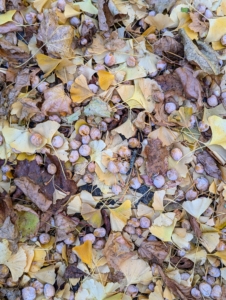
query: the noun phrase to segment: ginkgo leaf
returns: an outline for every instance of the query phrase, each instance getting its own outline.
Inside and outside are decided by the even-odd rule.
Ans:
[[[27,264],[27,259],[26,254],[23,248],[19,247],[18,251],[14,254],[9,250],[9,243],[7,240],[3,240],[0,244],[0,264],[6,265],[10,270],[12,276],[12,280],[14,281],[18,281],[19,277],[21,277]]]
[[[145,22],[149,24],[154,26],[155,27],[159,30],[163,30],[161,29],[166,28],[174,24],[173,20],[166,14],[167,15],[160,14],[158,14],[154,16],[149,16],[145,18]]]
[[[190,243],[189,243],[192,239],[193,238],[193,234],[189,233],[185,233],[187,234],[183,237],[182,237],[175,233],[173,233],[172,236],[172,241],[180,248],[185,248],[189,247]]]
[[[215,256],[219,257],[224,265],[226,266],[226,250],[222,251],[218,251],[212,254]]]
[[[112,131],[113,133],[116,132],[125,136],[127,139],[135,135],[136,133],[136,129],[134,125],[132,123],[129,117],[126,122],[125,122],[121,125],[113,130]]]
[[[64,199],[67,195],[67,194],[59,190],[55,189],[53,195],[53,204],[55,204],[57,200]]]
[[[75,296],[75,300],[87,300],[85,299],[100,300],[111,299],[111,295],[120,287],[120,286],[119,282],[115,283],[110,282],[105,286],[100,282],[97,281],[92,278],[87,277],[81,284],[81,285],[78,291]],[[112,298],[115,300],[120,300],[123,298]],[[108,294],[109,296],[110,298],[108,298]]]
[[[161,240],[167,242],[167,241],[171,241],[172,234],[174,229],[177,222],[177,219],[175,218],[170,226],[160,226],[152,225],[149,229],[152,234]]]
[[[38,64],[41,69],[45,74],[45,77],[47,77],[50,73],[54,71],[55,69],[59,64],[62,60],[63,59],[56,59],[46,55],[40,53],[36,55],[36,59]]]
[[[119,266],[120,271],[123,273],[126,278],[127,282],[127,286],[131,284],[136,284],[140,283],[146,285],[144,284],[148,284],[151,280],[153,278],[151,269],[148,263],[145,261],[134,256],[135,257],[133,257],[122,262]]]
[[[70,93],[71,93],[71,97],[74,102],[80,103],[86,99],[93,96],[94,95],[89,88],[85,77],[83,76],[85,75],[81,75],[77,77],[74,82],[71,86]]]
[[[165,195],[165,191],[163,190],[158,190],[160,191],[155,191],[154,195],[153,200],[152,206],[155,210],[162,211],[164,210],[163,201]]]
[[[205,42],[209,43],[211,42],[218,41],[220,40],[222,36],[226,34],[226,17],[220,17],[216,18],[210,18],[209,21],[209,30],[207,36],[205,40]]]
[[[109,72],[108,72],[104,70],[100,70],[97,72],[99,79],[99,84],[101,89],[103,90],[107,90],[113,82],[114,80],[114,75]]]
[[[201,237],[200,240],[201,243],[210,253],[215,250],[220,240],[220,237],[218,233],[216,232],[204,232]]]
[[[43,268],[34,273],[33,272],[29,272],[29,274],[31,278],[35,278],[41,282],[44,283],[48,283],[52,285],[55,283],[56,277],[55,269],[55,265],[50,265],[50,266]]]
[[[52,2],[54,1],[51,0],[35,0],[33,3],[34,8],[40,13],[42,12],[43,8],[48,8],[50,7]]]
[[[69,200],[70,202],[68,203],[67,210],[67,214],[72,215],[70,214],[80,213],[81,211],[81,200],[79,196],[80,195],[74,195],[76,196],[71,196]]]
[[[96,209],[94,208],[90,205],[86,203],[83,203],[81,209],[81,214],[84,219],[85,220],[91,225],[95,228],[101,227],[101,225],[103,225],[102,215],[101,214],[100,209]]]
[[[208,208],[212,201],[212,199],[203,197],[202,197],[192,201],[185,201],[182,205],[183,208],[190,214],[196,218],[199,218],[204,211]]]
[[[81,245],[73,247],[72,249],[79,257],[82,261],[83,262],[89,265],[92,263],[92,244],[90,240],[87,240]]]
[[[16,11],[17,10],[8,10],[10,11],[5,12],[7,13],[1,14],[0,21],[0,25],[4,24],[8,22],[12,21],[14,15]]]
[[[212,131],[212,137],[210,141],[210,142],[207,143],[207,145],[217,145],[222,146],[225,150],[226,148],[226,120],[221,118],[217,116],[210,116],[208,119],[208,121]]]
[[[195,263],[198,263],[199,262],[202,266],[205,262],[207,257],[207,253],[206,250],[200,248],[196,248],[186,253],[184,257],[185,257],[191,260]]]
[[[173,222],[175,217],[175,213],[171,212],[167,212],[169,213],[161,213],[159,217],[158,217],[154,220],[153,225],[160,226],[170,226]]]
[[[79,6],[81,10],[87,12],[91,14],[98,14],[98,9],[93,5],[91,0],[85,0],[82,2],[78,2],[74,3],[77,5],[75,6]]]
[[[21,161],[26,160],[31,161],[35,159],[36,155],[35,154],[29,155],[25,153],[21,153],[17,156],[17,160]]]
[[[164,300],[162,288],[163,288],[163,284],[162,284],[161,280],[158,280],[156,283],[154,290],[154,292],[150,293],[149,298],[149,300]]]
[[[78,16],[82,13],[80,12],[75,10],[70,4],[66,3],[64,10],[64,15],[66,19],[71,18],[75,16]]]
[[[126,200],[124,203],[117,208],[113,209],[110,209],[110,217],[111,227],[113,231],[122,231],[122,230],[126,224],[132,213],[131,210],[131,204],[130,200]]]

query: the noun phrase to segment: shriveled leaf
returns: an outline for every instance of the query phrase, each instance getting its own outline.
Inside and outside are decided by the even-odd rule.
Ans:
[[[221,179],[221,172],[216,163],[213,157],[206,151],[203,151],[197,154],[197,156],[198,162],[202,164],[204,167],[205,172],[210,176],[214,178]]]
[[[184,49],[187,60],[194,63],[199,66],[202,70],[209,74],[213,74],[217,75],[220,74],[220,68],[218,63],[218,59],[216,53],[211,47],[204,43],[200,41],[197,41],[199,48],[194,44],[183,29],[180,29],[180,33],[183,39]]]
[[[47,199],[43,194],[39,192],[39,186],[35,184],[32,180],[27,177],[22,177],[14,180],[14,182],[23,192],[26,196],[30,198],[33,203],[36,204],[39,209],[46,212],[52,203],[49,199]]]
[[[147,259],[152,261],[153,263],[162,264],[166,257],[167,257],[169,250],[169,249],[163,242],[159,241],[143,241],[138,250],[138,253],[141,258]]]

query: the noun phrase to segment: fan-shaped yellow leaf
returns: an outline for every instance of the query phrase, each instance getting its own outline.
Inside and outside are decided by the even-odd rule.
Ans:
[[[15,14],[16,10],[9,10],[11,11],[7,11],[5,14],[1,14],[0,23],[0,25],[4,24],[8,22],[12,21],[13,15]]]
[[[171,241],[171,239],[172,233],[177,222],[177,219],[175,218],[170,226],[160,226],[152,225],[150,228],[150,232],[155,236],[163,241],[168,242],[166,241]]]
[[[21,246],[19,249],[16,254],[12,254],[8,247],[9,243],[7,240],[3,240],[0,244],[0,264],[3,264],[7,266],[10,270],[12,276],[12,280],[15,281],[17,281],[22,275],[27,264],[27,259],[26,254],[23,248]]]
[[[215,256],[219,257],[224,265],[226,266],[226,250],[222,251],[218,251],[212,254]]]
[[[212,201],[210,198],[209,198],[202,197],[192,201],[185,201],[182,206],[187,212],[196,218],[199,218],[203,212],[207,209]]]
[[[62,60],[63,59],[56,59],[46,55],[42,54],[37,54],[36,57],[37,62],[42,71],[45,73],[45,77],[47,77],[50,73],[54,71],[55,69],[59,64]]]
[[[42,12],[43,8],[48,8],[50,7],[52,2],[54,1],[51,0],[35,0],[33,3],[34,8],[40,13]]]
[[[71,97],[74,102],[76,102],[80,103],[86,99],[93,96],[94,95],[89,88],[87,84],[87,82],[85,76],[81,74],[81,75],[76,78],[74,82],[71,86],[70,93],[71,93]]]
[[[92,245],[91,241],[88,240],[84,242],[84,244],[77,246],[73,247],[72,249],[79,257],[82,261],[83,262],[89,265],[92,263]]]
[[[226,120],[221,118],[217,116],[210,116],[208,119],[208,121],[212,131],[212,138],[210,142],[209,141],[209,145],[219,145],[226,149]]]
[[[26,160],[31,161],[35,159],[36,155],[35,154],[29,155],[25,153],[21,153],[17,156],[17,160],[21,161]]]
[[[74,10],[72,6],[70,4],[66,4],[64,11],[64,15],[66,19],[69,18],[74,17],[72,16],[77,16],[81,14],[81,12]]]
[[[88,221],[88,223],[94,227],[94,228],[98,228],[99,227],[103,224],[102,217],[100,210],[98,209],[93,208],[92,206],[86,203],[83,203],[82,206],[81,213],[84,219]]]
[[[99,79],[99,84],[102,90],[107,90],[110,86],[114,80],[114,75],[109,72],[108,72],[104,70],[100,70],[97,72]]]
[[[226,34],[226,17],[217,17],[219,18],[209,19],[209,30],[207,36],[205,40],[205,42],[209,43],[211,42],[218,41],[220,40],[222,36]]]
[[[110,209],[110,217],[111,227],[113,231],[122,231],[123,227],[126,225],[127,221],[130,217],[132,213],[131,210],[131,204],[130,200],[126,200],[122,205],[115,209]]]

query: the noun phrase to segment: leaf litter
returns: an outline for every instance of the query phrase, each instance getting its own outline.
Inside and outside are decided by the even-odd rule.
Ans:
[[[220,1],[135,0],[123,1],[88,0],[73,2],[65,0],[7,1],[1,0],[0,37],[0,281],[0,299],[131,300],[157,299],[166,300],[199,299],[224,299],[226,279],[226,183],[226,120],[225,56],[226,36],[226,1]]]

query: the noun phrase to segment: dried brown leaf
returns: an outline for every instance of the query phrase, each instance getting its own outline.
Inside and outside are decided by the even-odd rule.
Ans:
[[[187,258],[174,256],[170,258],[170,262],[175,265],[178,269],[187,270],[191,270],[193,268],[194,264],[194,262]]]
[[[71,100],[66,94],[64,91],[64,87],[62,83],[60,84],[55,86],[44,91],[44,95],[45,101],[43,102],[41,110],[43,114],[48,115],[49,113],[62,115],[63,116],[70,114],[71,114],[71,109],[70,104],[71,106]]]
[[[74,31],[71,25],[58,25],[58,21],[57,16],[55,12],[51,10],[44,10],[43,14],[44,16],[38,31],[37,39],[45,44],[46,48],[47,48],[48,54],[61,58],[68,58],[72,57],[72,43],[74,35]]]
[[[176,2],[176,0],[147,0],[147,2],[152,8],[153,9],[157,11],[158,13],[162,13],[165,9],[170,10],[170,9]]]
[[[86,273],[85,273],[74,265],[69,265],[66,269],[64,274],[64,278],[66,279],[73,278],[80,278],[87,275]]]
[[[192,20],[192,21],[188,26],[189,28],[195,32],[199,32],[199,33],[201,36],[207,32],[208,28],[208,23],[201,20],[202,17],[200,13],[198,12],[196,12],[192,13],[191,11],[190,16]]]
[[[29,197],[32,202],[37,205],[37,206],[42,212],[47,211],[50,206],[52,203],[52,201],[51,201],[45,197],[42,193],[39,192],[40,187],[33,182],[32,180],[27,177],[21,177],[19,178],[14,180],[14,182],[18,188],[19,187],[22,190],[25,196]]]
[[[78,224],[77,222],[66,216],[62,214],[57,214],[54,218],[56,229],[56,242],[62,241],[63,240],[67,238],[69,232],[75,231],[75,230]]]
[[[169,252],[169,247],[165,246],[167,245],[160,241],[143,241],[138,250],[138,253],[140,257],[145,259],[151,260],[152,263],[162,264]]]
[[[169,37],[170,36],[167,36],[160,38],[158,41],[153,44],[154,52],[156,54],[160,56],[166,55],[165,56],[173,60],[177,60],[182,58],[184,54],[183,51],[183,45],[176,41],[175,38]],[[175,54],[177,55],[172,55]],[[179,56],[181,57],[178,57]]]
[[[158,269],[161,276],[166,285],[172,292],[175,295],[181,300],[194,300],[190,293],[191,291],[191,287],[183,286],[183,285],[178,283],[172,279],[171,279],[166,275],[165,274],[163,270],[159,265],[158,268]]]
[[[200,236],[201,238],[202,232],[200,228],[200,226],[195,217],[194,217],[190,215],[189,218],[190,223],[195,235],[199,240]]]
[[[219,202],[218,203],[216,212],[217,218],[216,224],[217,228],[223,229],[225,227],[226,221],[226,202],[222,193],[221,193],[219,198]]]
[[[40,111],[37,105],[39,101],[40,103],[41,99],[33,100],[29,98],[21,98],[23,99],[19,99],[19,101],[23,106],[21,110],[20,121],[24,119],[29,119],[37,113],[40,113]]]
[[[9,215],[5,220],[3,224],[0,228],[0,239],[15,240],[18,236],[18,232],[17,228],[11,221]]]
[[[162,142],[158,139],[149,139],[148,141],[148,145],[145,147],[144,152],[145,157],[146,155],[147,160],[146,164],[147,174],[150,177],[160,174],[165,175],[168,169],[168,160],[169,152],[167,148],[168,147],[162,146]]]
[[[8,22],[2,25],[0,25],[0,34],[5,34],[11,32],[19,32],[23,30],[23,27],[19,25],[23,25],[23,19],[22,15],[18,12],[17,11],[13,17],[14,22]]]
[[[179,77],[184,91],[185,97],[196,99],[198,102],[199,107],[203,106],[202,99],[201,95],[202,89],[201,85],[198,79],[193,76],[193,71],[187,67],[180,67],[182,68],[177,68],[175,72]]]
[[[1,39],[0,40],[0,56],[4,59],[10,62],[8,63],[11,65],[22,63],[29,59],[29,54],[22,49],[16,46],[5,40]]]
[[[5,0],[0,0],[0,9],[1,13],[3,11],[5,11],[6,7],[6,5]]]
[[[206,151],[203,151],[197,154],[197,158],[198,162],[202,164],[206,173],[210,176],[214,178],[221,179],[222,179],[221,172],[216,163],[213,157]]]
[[[104,254],[110,267],[114,268],[115,271],[120,271],[119,267],[121,262],[125,260],[130,259],[134,254],[133,249],[133,245],[128,242],[121,234],[122,233],[118,232],[116,233],[111,233],[108,239],[104,249]]]
[[[107,1],[105,0],[98,0],[98,18],[99,26],[100,30],[104,31],[108,31],[109,30],[109,26],[112,26],[114,24],[113,19],[113,17],[108,7]]]
[[[161,75],[159,76],[155,79],[162,89],[165,94],[165,98],[167,98],[167,94],[169,94],[173,93],[179,96],[182,96],[183,92],[183,86],[181,82],[179,77],[176,72],[175,72],[171,74],[167,74]]]
[[[20,90],[24,87],[26,87],[30,86],[30,70],[28,68],[24,68],[26,69],[21,70],[17,75],[15,82],[15,88],[19,90]]]

